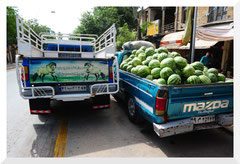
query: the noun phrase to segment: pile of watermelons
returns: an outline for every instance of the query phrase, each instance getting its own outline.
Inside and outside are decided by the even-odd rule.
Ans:
[[[143,46],[137,50],[133,50],[131,55],[125,60],[121,63],[120,68],[121,69],[141,77],[146,78],[156,83],[166,85],[192,84],[201,84],[216,83],[233,82],[233,80],[226,80],[225,76],[218,72],[217,68],[208,68],[198,61],[194,62],[195,63],[188,64],[187,60],[180,55],[179,53],[175,52],[169,52],[166,48],[162,47],[155,49],[151,47],[149,48]]]

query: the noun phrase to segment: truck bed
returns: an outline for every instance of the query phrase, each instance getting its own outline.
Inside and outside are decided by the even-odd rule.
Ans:
[[[199,116],[212,115],[224,113],[233,113],[233,83],[213,83],[209,84],[189,85],[161,85],[154,83],[148,79],[137,76],[122,70],[119,71],[120,79],[120,93],[125,94],[131,94],[135,99],[136,104],[141,110],[146,119],[153,123],[164,123],[169,121]],[[164,117],[155,115],[155,109],[156,97],[160,95],[159,91],[165,91],[167,94],[167,104],[165,109],[165,113]]]

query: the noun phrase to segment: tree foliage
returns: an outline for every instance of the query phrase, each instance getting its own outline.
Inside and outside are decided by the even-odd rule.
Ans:
[[[95,7],[92,12],[87,11],[83,14],[81,19],[80,20],[80,26],[77,27],[74,31],[75,34],[79,33],[84,34],[95,34],[99,36],[100,35],[108,28],[114,23],[115,23],[116,28],[120,27],[124,25],[124,23],[127,23],[130,30],[134,29],[134,21],[133,8],[131,7]]]
[[[17,43],[16,39],[17,35],[16,28],[16,14],[18,11],[19,10],[12,8],[14,7],[7,7],[7,45],[15,44]]]
[[[128,27],[128,24],[126,23],[125,22],[123,26],[118,28],[119,34],[118,32],[117,41],[117,50],[121,50],[122,49],[122,45],[127,42],[129,41],[133,41],[136,40],[136,32],[131,32]]]
[[[7,7],[7,45],[15,44],[17,43],[17,39],[16,22],[16,14],[18,13],[18,9],[16,8],[11,7]],[[44,25],[41,25],[39,24],[37,19],[32,19],[25,21],[37,34],[40,34],[42,32],[48,32],[55,33],[50,28]]]
[[[45,33],[43,32],[49,33],[53,33],[55,32],[50,29],[52,28],[50,28],[45,25],[41,25],[39,24],[37,19],[29,19],[31,20],[27,20],[26,23],[27,24],[32,28],[34,32],[35,32],[39,35],[41,33]]]

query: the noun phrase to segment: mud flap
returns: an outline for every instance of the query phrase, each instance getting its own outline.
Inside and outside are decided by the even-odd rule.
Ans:
[[[46,99],[29,99],[29,103],[30,111],[31,114],[48,114],[52,113],[52,112],[50,108],[50,99],[44,98]]]
[[[110,95],[99,95],[97,96],[96,96],[92,98],[92,109],[97,109],[110,108]]]

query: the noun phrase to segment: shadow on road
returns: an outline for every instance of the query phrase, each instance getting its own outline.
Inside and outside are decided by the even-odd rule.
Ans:
[[[151,124],[145,121],[139,125],[133,125],[128,119],[125,111],[126,105],[122,102],[118,103],[113,97],[112,100],[110,109],[93,110],[89,103],[81,102],[53,102],[52,107],[54,111],[53,115],[43,116],[39,116],[39,118],[43,124],[37,125],[33,125],[37,134],[37,137],[33,143],[31,152],[33,157],[37,156],[44,157],[52,157],[60,122],[62,118],[68,119],[68,132],[65,157],[91,157],[95,156],[104,157],[146,157],[156,156],[160,157],[164,155],[168,157],[233,157],[233,136],[222,129],[218,129],[199,131],[160,139],[154,132]],[[152,149],[155,152],[151,155]]]

